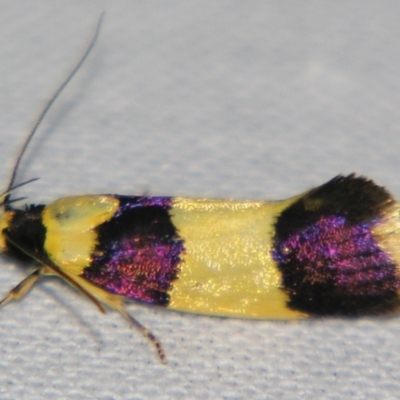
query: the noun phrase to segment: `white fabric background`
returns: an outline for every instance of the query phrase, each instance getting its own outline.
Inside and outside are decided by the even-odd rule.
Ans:
[[[341,173],[357,172],[370,176],[400,197],[399,165],[400,117],[400,44],[399,3],[364,1],[343,2],[197,1],[40,1],[0,1],[0,149],[2,164],[0,179],[4,186],[22,139],[41,108],[85,48],[100,13],[106,11],[104,24],[94,52],[47,118],[24,163],[19,180],[40,176],[41,180],[18,191],[33,203],[46,202],[70,194],[106,193],[201,196],[271,199],[289,197]],[[5,307],[0,314],[0,399],[211,399],[322,398],[383,399],[396,398],[399,392],[400,328],[399,318],[358,320],[332,319],[285,323],[225,319],[188,315],[132,305],[128,310],[162,339],[170,364],[160,365],[151,346],[114,311],[102,316],[86,299],[59,281],[47,280],[34,289],[25,300]],[[2,260],[0,291],[3,295],[27,274],[8,260]]]

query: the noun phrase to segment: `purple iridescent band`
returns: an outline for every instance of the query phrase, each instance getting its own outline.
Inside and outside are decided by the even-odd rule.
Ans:
[[[356,313],[358,306],[362,307],[368,303],[367,299],[392,298],[400,287],[400,283],[396,273],[396,267],[387,253],[380,248],[368,224],[351,224],[342,216],[322,216],[317,221],[301,230],[291,234],[285,239],[276,238],[272,255],[283,275],[283,285],[296,304],[302,304],[305,309],[323,313],[340,312],[340,306],[344,312]]]

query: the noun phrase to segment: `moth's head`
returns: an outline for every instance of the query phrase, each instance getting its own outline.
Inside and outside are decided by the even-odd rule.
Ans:
[[[25,199],[25,197],[13,198],[12,199],[11,194],[15,189],[37,180],[39,178],[35,178],[10,187],[0,195],[0,252],[5,252],[7,248],[7,241],[5,233],[9,227],[14,216],[16,211],[12,206],[12,204],[18,201]]]

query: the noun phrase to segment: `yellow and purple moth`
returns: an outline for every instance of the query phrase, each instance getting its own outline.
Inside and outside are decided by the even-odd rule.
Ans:
[[[43,274],[60,276],[88,297],[102,310],[105,305],[118,311],[145,334],[156,346],[161,360],[166,360],[161,345],[151,333],[125,311],[126,300],[185,312],[240,318],[281,319],[296,319],[314,316],[340,315],[344,316],[385,315],[399,310],[400,270],[400,206],[385,189],[365,178],[353,175],[336,177],[324,184],[287,200],[274,202],[195,199],[171,197],[105,195],[87,195],[62,198],[47,205],[27,205],[24,209],[13,208],[10,197],[21,156],[36,130],[36,125],[27,140],[14,168],[10,184],[1,198],[4,211],[0,219],[0,252],[38,266],[33,272],[6,296],[2,303],[22,298]],[[91,49],[94,39],[86,54],[66,82],[70,80]],[[50,106],[65,84],[49,102]],[[48,107],[39,118],[40,123]]]

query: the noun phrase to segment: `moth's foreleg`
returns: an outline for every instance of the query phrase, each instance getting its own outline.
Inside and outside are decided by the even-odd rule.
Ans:
[[[32,287],[38,280],[42,275],[41,268],[37,268],[33,273],[28,276],[9,292],[4,299],[0,301],[0,306],[3,306],[12,301],[20,299],[25,296]]]

